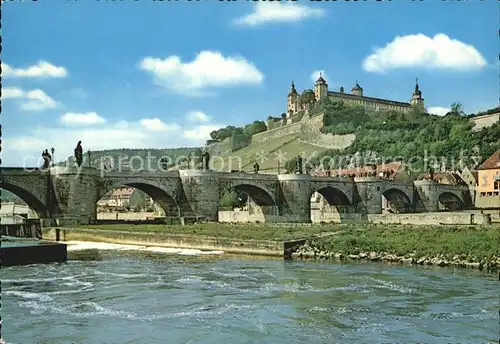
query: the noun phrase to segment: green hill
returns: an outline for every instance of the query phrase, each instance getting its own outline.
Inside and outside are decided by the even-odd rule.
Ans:
[[[333,102],[327,98],[318,103],[310,110],[307,119],[303,119],[304,113],[300,114],[294,119],[306,123],[321,116],[323,127],[317,132],[284,133],[282,136],[276,135],[264,142],[252,143],[252,136],[267,131],[266,123],[257,121],[244,127],[229,126],[212,132],[211,138],[207,143],[211,158],[213,169],[225,171],[237,170],[252,171],[255,160],[259,163],[261,172],[277,173],[279,159],[281,171],[292,171],[295,164],[295,157],[300,153],[313,168],[334,168],[402,160],[410,163],[413,171],[425,171],[431,165],[443,165],[453,169],[458,169],[460,164],[476,166],[500,148],[500,123],[475,132],[469,116],[464,115],[460,104],[455,104],[447,115],[441,117],[415,111],[404,114],[393,111],[383,112],[368,111],[360,107],[355,107],[339,102]],[[117,162],[120,156],[140,156],[144,162],[148,155],[153,156],[157,167],[160,156],[168,156],[168,168],[188,168],[186,158],[191,155],[198,156],[196,160],[190,159],[189,168],[199,165],[202,148],[198,147],[169,149],[120,149],[92,152],[92,165],[96,167],[101,157],[110,156]],[[273,128],[279,127],[284,120],[280,118],[268,118],[268,125]],[[135,169],[140,167],[139,159],[132,164]],[[349,140],[339,143],[348,136]],[[322,143],[318,144],[318,137]]]

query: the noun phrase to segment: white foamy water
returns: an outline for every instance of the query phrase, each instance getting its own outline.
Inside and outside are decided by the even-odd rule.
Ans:
[[[206,251],[195,249],[190,249],[174,248],[154,246],[127,245],[121,244],[115,244],[99,242],[71,241],[63,242],[68,245],[67,250],[70,251],[77,251],[93,249],[102,250],[115,250],[142,251],[167,254],[186,255],[196,256],[197,255],[219,255],[225,253],[222,251]]]

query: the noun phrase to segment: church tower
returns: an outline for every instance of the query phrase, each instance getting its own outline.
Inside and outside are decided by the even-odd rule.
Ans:
[[[292,114],[294,114],[298,111],[297,106],[298,108],[298,94],[295,88],[294,82],[292,81],[289,94],[288,93],[287,112],[287,118],[290,118]]]
[[[323,78],[321,72],[320,75],[314,86],[314,93],[316,101],[318,101],[326,97],[327,97],[328,91],[328,86],[324,78]]]
[[[424,110],[424,100],[422,97],[422,93],[419,89],[418,81],[418,77],[416,80],[415,90],[414,91],[411,99],[410,102],[411,105],[422,110]]]

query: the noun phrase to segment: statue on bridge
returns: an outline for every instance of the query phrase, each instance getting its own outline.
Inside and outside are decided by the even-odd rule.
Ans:
[[[260,167],[258,163],[257,164],[257,160],[253,166],[253,169],[254,173],[258,173],[260,169]]]
[[[432,182],[434,179],[434,169],[431,167],[429,167],[428,172],[428,177]]]
[[[78,141],[78,143],[75,149],[74,150],[74,156],[76,160],[76,162],[79,168],[82,164],[83,160],[83,149],[81,145],[81,141]]]
[[[299,155],[297,156],[296,169],[296,174],[303,174],[303,161],[301,156]]]
[[[51,156],[47,148],[46,150],[42,152],[43,164],[42,168],[45,169],[49,168],[50,166],[52,157]]]
[[[205,150],[202,154],[202,169],[205,170],[209,170],[209,166],[210,154]]]

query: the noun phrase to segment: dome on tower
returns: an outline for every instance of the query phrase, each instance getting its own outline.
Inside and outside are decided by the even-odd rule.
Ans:
[[[296,95],[298,94],[295,88],[295,87],[293,80],[290,88],[289,96],[292,95]]]
[[[320,75],[318,79],[317,78],[316,84],[326,84],[326,80],[323,78],[321,74]]]
[[[422,95],[422,93],[419,89],[418,83],[417,85],[416,83],[415,89],[413,93],[413,95],[420,96]]]
[[[363,89],[358,83],[357,81],[355,85],[351,90],[352,91],[363,91]]]

